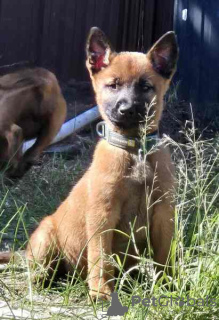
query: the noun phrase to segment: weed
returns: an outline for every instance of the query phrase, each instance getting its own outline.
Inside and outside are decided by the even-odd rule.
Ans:
[[[115,256],[109,257],[119,271],[119,275],[116,284],[116,289],[123,305],[128,306],[128,310],[123,319],[189,319],[196,320],[217,319],[219,301],[218,297],[219,291],[219,217],[218,206],[219,184],[219,137],[209,140],[202,140],[201,136],[197,136],[193,122],[187,124],[184,134],[186,143],[182,144],[174,142],[171,138],[166,138],[171,147],[176,168],[178,187],[176,199],[175,224],[175,234],[172,242],[171,257],[173,269],[173,277],[164,274],[162,278],[158,280],[153,272],[153,262],[149,255],[145,257],[140,256],[136,248],[136,264],[137,278],[132,278],[130,270],[123,271],[123,263]],[[32,225],[38,223],[41,217],[52,212],[67,195],[71,187],[82,173],[90,158],[83,154],[83,163],[81,164],[82,156],[69,163],[56,154],[53,158],[45,158],[42,167],[33,168],[17,185],[7,188],[3,185],[1,193],[0,215],[1,219],[0,238],[2,249],[9,242],[12,249],[22,248],[27,240],[29,231],[33,229]],[[11,312],[11,319],[17,319],[16,310],[26,310],[29,319],[101,319],[106,312],[102,312],[101,307],[106,311],[107,305],[98,303],[87,306],[88,289],[86,284],[76,272],[65,280],[61,280],[46,288],[34,286],[31,281],[31,273],[24,258],[19,265],[10,263],[0,274],[0,299]],[[146,307],[141,303],[133,304],[133,296],[138,296],[142,299],[158,299]],[[193,298],[196,304],[190,306],[183,302]],[[135,245],[132,231],[129,240]],[[163,295],[162,301],[163,307],[158,302]]]

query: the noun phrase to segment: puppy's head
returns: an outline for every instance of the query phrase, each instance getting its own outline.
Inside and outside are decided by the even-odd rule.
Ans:
[[[149,127],[148,132],[151,132],[157,129],[163,106],[163,97],[169,87],[170,81],[175,72],[178,55],[178,48],[176,38],[174,32],[168,32],[157,41],[147,54],[132,52],[124,52],[116,53],[113,49],[104,33],[99,29],[95,27],[90,30],[87,42],[87,59],[86,64],[90,74],[102,118],[112,127],[116,130],[130,134],[139,130],[140,125],[144,123],[147,115],[147,123]]]

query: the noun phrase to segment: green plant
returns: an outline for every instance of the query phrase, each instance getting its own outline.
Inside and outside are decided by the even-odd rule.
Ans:
[[[123,270],[123,264],[116,256],[109,257],[119,271],[119,276],[116,282],[116,288],[122,304],[129,307],[128,313],[125,314],[124,319],[189,319],[196,320],[217,319],[219,302],[218,298],[219,290],[219,214],[218,210],[219,180],[218,168],[219,164],[219,137],[206,141],[197,135],[193,123],[189,123],[185,132],[186,144],[180,144],[166,138],[172,149],[178,181],[178,189],[176,195],[175,228],[175,235],[172,244],[171,258],[173,265],[173,277],[165,275],[158,281],[153,271],[153,263],[149,256],[145,257],[140,256],[136,249],[136,267],[137,277],[133,278],[130,270]],[[1,194],[1,227],[0,237],[2,248],[6,242],[5,235],[11,229],[14,233],[14,238],[11,243],[13,248],[22,247],[28,237],[25,229],[31,230],[32,222],[39,219],[44,215],[53,211],[58,204],[67,194],[70,189],[72,182],[76,181],[84,169],[80,164],[81,157],[67,164],[62,158],[56,157],[47,159],[43,165],[34,172],[30,172],[19,185],[8,188],[3,188]],[[24,258],[19,265],[12,263],[5,267],[0,274],[0,300],[4,301],[12,314],[11,318],[16,320],[15,307],[28,311],[29,319],[39,318],[56,319],[101,319],[102,313],[102,303],[87,304],[88,292],[87,285],[76,272],[65,280],[60,280],[47,287],[33,285],[31,281],[31,273]],[[132,306],[132,297],[137,295],[142,299],[158,298],[165,295],[168,306],[152,305],[145,307],[140,303]],[[189,297],[200,303],[193,306],[176,304],[178,297],[185,300]],[[213,303],[206,305],[207,298],[212,299]],[[130,242],[134,242],[133,232],[131,233]],[[107,305],[103,302],[103,311],[107,310]],[[89,157],[82,156],[87,164]],[[206,303],[202,306],[202,300]]]

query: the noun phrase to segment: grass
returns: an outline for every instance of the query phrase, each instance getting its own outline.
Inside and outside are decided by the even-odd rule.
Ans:
[[[151,259],[136,255],[138,278],[132,278],[129,272],[122,271],[122,264],[118,261],[114,261],[120,271],[120,278],[116,283],[116,288],[123,305],[128,306],[128,311],[123,318],[127,319],[196,319],[201,320],[218,319],[219,309],[219,209],[219,176],[218,172],[219,164],[219,137],[209,140],[203,140],[197,134],[192,123],[188,123],[185,133],[186,144],[180,144],[169,139],[177,172],[178,186],[176,199],[175,224],[175,234],[172,246],[171,256],[174,273],[172,278],[165,275],[166,284],[160,278],[157,282],[153,271]],[[86,152],[73,160],[69,161],[57,155],[51,157],[45,156],[42,166],[34,168],[17,184],[9,188],[2,184],[1,192],[0,219],[0,245],[4,249],[10,241],[11,249],[23,248],[27,240],[29,231],[40,221],[41,217],[51,213],[66,196],[78,179],[83,173],[90,160],[90,152]],[[18,315],[21,310],[25,310],[27,319],[94,319],[101,319],[107,309],[107,303],[87,304],[88,294],[87,285],[76,274],[63,281],[59,281],[46,288],[33,285],[31,281],[31,273],[27,266],[25,259],[18,264],[10,264],[0,274],[0,298],[12,311],[11,319],[19,319]],[[146,307],[148,300],[144,300],[142,304],[139,300],[157,298]],[[182,303],[189,299],[195,300],[189,300],[193,307]],[[159,305],[158,298],[164,296],[160,301],[164,306]],[[133,295],[141,297],[134,299]]]

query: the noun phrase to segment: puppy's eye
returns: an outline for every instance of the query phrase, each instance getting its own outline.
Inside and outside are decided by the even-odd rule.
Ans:
[[[109,83],[111,84],[107,84],[106,86],[111,89],[116,90],[118,87],[117,83]]]
[[[115,79],[115,80],[107,84],[106,83],[106,87],[111,88],[109,89],[117,90],[120,84],[119,81],[119,79]]]
[[[141,89],[142,90],[145,92],[147,92],[152,89],[153,89],[153,86],[146,81],[144,80],[140,80],[139,82],[139,86]]]

